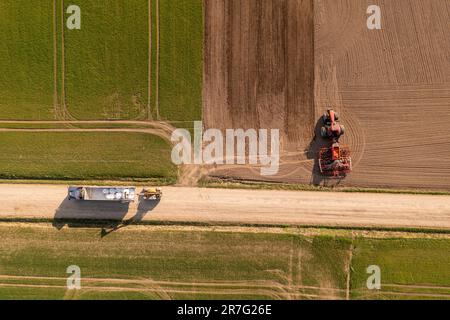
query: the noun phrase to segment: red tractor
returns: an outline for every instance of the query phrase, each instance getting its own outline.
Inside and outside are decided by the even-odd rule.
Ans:
[[[336,139],[338,141],[341,136],[345,133],[345,127],[339,123],[339,115],[334,110],[330,109],[324,114],[322,118],[324,126],[321,129],[321,136],[324,138]]]
[[[319,153],[319,164],[320,170],[323,175],[334,177],[343,177],[352,171],[352,163],[350,155],[350,151],[348,147],[341,146],[338,139],[344,134],[345,130],[344,126],[339,123],[339,115],[331,109],[324,114],[323,119],[324,125],[321,129],[321,137],[331,140],[332,145],[328,148],[322,148]]]

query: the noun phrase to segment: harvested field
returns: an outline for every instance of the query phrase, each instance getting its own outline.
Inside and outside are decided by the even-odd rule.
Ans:
[[[445,0],[422,0],[377,1],[382,11],[382,30],[369,30],[366,25],[367,9],[372,2],[364,0],[314,0],[314,59],[314,86],[306,87],[304,82],[297,87],[314,93],[314,106],[309,117],[302,121],[293,115],[293,122],[303,125],[303,129],[292,127],[288,128],[300,134],[295,148],[284,148],[279,175],[271,178],[258,176],[260,170],[233,166],[214,171],[211,175],[249,179],[347,186],[401,188],[450,189],[450,145],[447,140],[450,136],[450,115],[448,111],[450,104],[450,30],[447,25],[450,18],[450,4]],[[289,115],[289,107],[273,100],[268,103],[279,106],[281,111],[261,113],[260,105],[248,99],[243,102],[231,100],[241,96],[229,88],[229,84],[243,88],[239,93],[256,93],[259,84],[270,78],[273,85],[277,84],[276,77],[255,72],[251,77],[236,77],[230,65],[246,75],[255,68],[253,59],[238,59],[226,52],[240,52],[243,57],[256,57],[248,54],[248,41],[210,42],[206,44],[218,59],[206,63],[213,70],[208,73],[214,75],[211,86],[205,85],[205,120],[209,127],[221,121],[228,125],[250,127],[269,121],[271,126],[285,128],[285,123],[276,120],[280,114]],[[354,171],[345,179],[337,181],[325,179],[319,175],[316,160],[318,150],[327,143],[319,139],[312,139],[314,131],[320,130],[319,117],[330,106],[340,112],[342,121],[348,131],[341,141],[352,149]],[[257,8],[248,12],[242,4],[240,9],[230,6],[225,17],[205,29],[213,35],[216,30],[229,25],[231,20],[244,21],[257,19]],[[296,65],[289,62],[288,68],[277,67],[277,75],[288,79],[310,63]],[[231,29],[244,40],[248,33],[260,34],[238,24]],[[287,51],[285,56],[279,57],[275,61],[288,61],[291,55],[298,58],[295,51]],[[280,32],[280,38],[288,39],[292,26]],[[210,4],[209,11],[220,16],[221,10]],[[239,121],[234,121],[231,115],[238,107]],[[218,111],[216,118],[210,115],[213,104]],[[292,144],[291,135],[284,133],[284,140]],[[293,1],[289,4],[305,5],[306,1]],[[271,2],[263,2],[270,7],[280,5],[277,0],[277,5]],[[223,59],[231,57],[226,68]],[[247,19],[241,18],[242,12],[247,12]],[[301,108],[301,104],[297,101],[294,107]],[[266,97],[262,92],[257,97]]]

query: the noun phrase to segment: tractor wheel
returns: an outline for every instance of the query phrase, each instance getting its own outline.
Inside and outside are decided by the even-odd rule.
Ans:
[[[321,136],[322,138],[326,138],[328,136],[327,131],[328,130],[324,127],[322,127],[321,130]]]

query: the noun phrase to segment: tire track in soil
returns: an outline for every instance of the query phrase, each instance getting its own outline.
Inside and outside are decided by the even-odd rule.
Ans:
[[[222,290],[207,291],[199,290],[191,290],[167,289],[163,294],[164,298],[170,297],[169,293],[178,294],[196,294],[219,295],[231,295],[229,296],[238,295],[261,295],[266,296],[272,299],[282,299],[285,294],[266,289],[250,289],[252,290],[244,289]],[[160,295],[161,293],[159,289],[155,288],[115,287],[108,286],[102,287],[82,286],[82,290],[86,290],[89,292],[131,292],[144,293],[148,292]],[[19,284],[10,284],[0,283],[0,287],[21,288],[30,288],[53,289],[67,289],[67,286],[61,285],[41,285]],[[309,297],[317,297],[317,295],[304,295]],[[303,295],[299,293],[296,295]]]
[[[58,84],[58,52],[57,47],[58,49],[57,40],[57,0],[53,0],[53,69],[54,91],[53,103],[54,109],[54,115],[55,119],[60,119],[61,117],[59,113]]]
[[[336,292],[345,292],[347,301],[350,298],[349,293],[349,289],[343,289],[313,286],[293,285],[290,283],[284,285],[278,282],[262,280],[260,281],[232,281],[204,282],[156,281],[144,278],[132,279],[108,278],[83,278],[83,282],[92,283],[88,286],[83,286],[84,293],[88,292],[105,291],[118,291],[127,292],[131,291],[146,292],[151,292],[156,294],[163,299],[171,299],[170,293],[195,293],[218,294],[241,294],[246,290],[252,290],[253,293],[262,292],[271,296],[283,297],[285,299],[295,296],[313,298],[336,298],[336,295],[330,296],[319,294],[311,294],[294,291],[304,289],[321,291]],[[375,294],[382,294],[406,296],[419,296],[437,298],[450,298],[450,293],[408,292],[380,291]],[[16,280],[65,281],[67,278],[58,277],[21,276],[0,275],[0,280]],[[450,290],[450,286],[401,284],[383,284],[383,287],[403,288],[408,289],[437,289]],[[64,286],[40,284],[8,283],[0,283],[0,287],[21,287],[44,288],[67,288]],[[103,283],[108,284],[116,284],[143,285],[139,288],[134,287],[100,286],[94,285]],[[216,291],[205,291],[197,288],[199,287],[212,288],[216,287]],[[182,290],[183,286],[189,288],[190,290]],[[286,279],[289,282],[290,277],[286,275]],[[198,290],[192,290],[194,286]],[[362,290],[351,290],[357,292]],[[71,294],[70,298],[75,298]]]
[[[65,57],[65,26],[64,11],[65,7],[64,0],[61,0],[61,102],[59,105],[59,114],[60,120],[77,120],[71,114],[67,108],[66,99],[65,76],[66,76]]]
[[[155,70],[156,77],[155,82],[156,80],[155,89],[155,106],[157,115],[156,116],[157,120],[160,120],[160,116],[159,95],[159,88],[160,66],[160,0],[156,0],[156,54],[156,72]]]
[[[203,287],[208,288],[225,289],[229,292],[236,290],[253,290],[250,289],[272,291],[277,294],[285,295],[287,298],[290,295],[303,295],[304,293],[295,291],[303,289],[322,291],[326,290],[333,292],[343,292],[343,289],[313,286],[293,285],[292,283],[285,285],[275,281],[269,280],[254,280],[248,281],[244,280],[238,281],[222,281],[200,282],[194,281],[190,282],[174,281],[157,281],[146,278],[129,279],[111,278],[83,278],[83,283],[89,283],[91,288],[97,288],[96,284],[108,284],[109,288],[111,284],[122,285],[142,285],[144,289],[157,290],[161,292],[165,292],[169,290],[173,287],[179,290],[184,287],[191,289],[194,287],[199,288]],[[0,275],[0,280],[7,281],[15,280],[30,281],[66,281],[66,278],[60,277],[19,276]],[[30,285],[39,286],[39,284],[32,284],[20,283],[17,285]],[[3,285],[13,285],[16,283],[3,283]],[[126,289],[129,287],[111,287],[114,288],[122,288]]]
[[[354,248],[354,243],[353,245],[354,239],[352,239],[352,242],[350,246],[349,251],[348,260],[345,267],[346,279],[346,300],[350,300],[351,294],[351,280],[352,264]]]
[[[148,25],[149,23],[148,38],[149,45],[148,52],[148,87],[147,108],[147,114],[146,116],[147,120],[153,120],[152,112],[151,108],[152,88],[152,25],[153,21],[152,16],[152,0],[148,0]]]
[[[366,146],[366,142],[365,133],[359,121],[355,115],[350,112],[346,112],[344,107],[343,116],[343,122],[346,126],[346,130],[345,137],[343,140],[347,143],[350,149],[352,160],[352,166],[354,171],[358,166],[361,161],[362,157],[363,158]]]

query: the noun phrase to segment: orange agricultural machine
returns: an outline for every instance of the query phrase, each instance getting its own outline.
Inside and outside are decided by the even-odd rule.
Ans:
[[[339,123],[339,115],[334,110],[330,109],[323,115],[322,119],[324,125],[321,129],[321,136],[324,138],[330,139],[332,143],[331,147],[327,148],[322,148],[319,153],[319,164],[320,170],[323,175],[334,177],[343,177],[352,171],[352,163],[350,155],[350,151],[348,147],[343,146],[339,143],[339,139],[345,132],[344,126]]]
[[[320,170],[323,175],[334,177],[341,177],[346,175],[351,172],[352,168],[352,163],[350,155],[350,151],[348,147],[344,147],[337,143],[333,143],[332,147],[328,148],[321,148],[319,155],[319,162]]]

